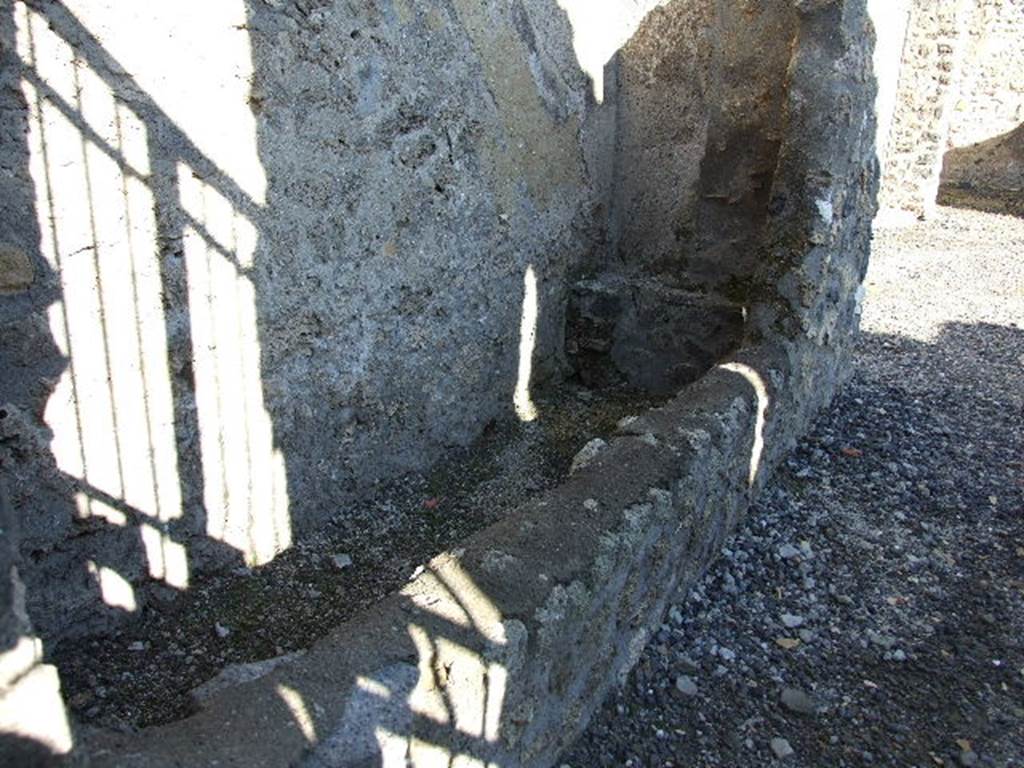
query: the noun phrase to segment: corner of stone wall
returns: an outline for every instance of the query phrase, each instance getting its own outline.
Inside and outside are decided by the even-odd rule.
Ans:
[[[785,136],[774,178],[759,278],[761,302],[752,309],[746,345],[661,407],[623,423],[611,444],[569,480],[430,564],[402,591],[340,627],[301,658],[282,664],[264,677],[217,693],[197,716],[136,734],[95,733],[87,746],[95,766],[250,765],[357,766],[392,760],[412,764],[549,766],[580,733],[610,687],[626,676],[673,593],[691,583],[709,563],[776,465],[839,385],[856,328],[877,184],[872,110],[871,31],[863,0],[798,1],[799,31],[789,69]]]

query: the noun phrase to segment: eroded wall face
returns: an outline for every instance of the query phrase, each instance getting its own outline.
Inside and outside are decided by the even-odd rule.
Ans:
[[[877,191],[871,23],[860,0],[799,4],[800,19],[789,71],[792,85],[785,110],[786,131],[773,180],[760,277],[766,289],[751,318],[761,337],[663,406],[621,423],[618,434],[569,481],[522,506],[518,512],[433,560],[402,590],[335,631],[302,659],[286,662],[264,678],[228,690],[193,718],[139,733],[97,735],[90,746],[97,765],[171,765],[200,754],[206,762],[362,766],[368,764],[550,766],[577,737],[616,680],[621,683],[658,626],[672,596],[685,593],[723,543],[768,477],[831,396],[849,365]]]
[[[950,116],[949,141],[954,148],[981,142],[1012,130],[1024,122],[1024,3],[1020,0],[976,0],[966,38],[959,92]]]
[[[527,352],[534,381],[555,372],[560,354],[564,272],[585,255],[595,219],[596,194],[584,160],[590,85],[576,62],[568,18],[549,2],[421,4],[397,2],[389,6],[324,5],[305,16],[259,7],[250,17],[261,156],[271,178],[267,220],[261,312],[264,380],[284,454],[305,457],[288,467],[294,505],[308,495],[310,515],[318,500],[363,491],[367,481],[422,467],[438,458],[443,447],[467,443],[490,419],[511,414],[519,372],[522,322],[527,296],[535,311],[526,333],[535,340]],[[318,435],[316,452],[308,450],[308,435]]]
[[[1006,198],[1024,186],[1024,94],[1020,73],[1024,67],[1024,7],[1019,0],[959,0],[947,3],[902,0],[898,3],[876,5],[875,17],[906,28],[898,37],[883,29],[880,40],[904,38],[899,62],[893,56],[881,70],[879,154],[884,163],[879,201],[884,209],[903,211],[922,217],[929,215],[939,195],[948,204],[987,205],[982,198],[1000,198],[998,209],[1019,210],[1019,202]],[[894,90],[891,118],[882,96],[890,89]]]
[[[666,394],[699,377],[741,341],[747,308],[756,300],[760,247],[784,124],[783,107],[787,93],[787,69],[796,32],[796,14],[790,2],[746,3],[674,0],[654,8],[614,59],[616,146],[607,250],[569,297],[568,354],[576,372],[585,381],[619,380],[637,388]]]
[[[46,634],[82,631],[139,608],[147,582],[184,590],[210,564],[265,562],[377,480],[429,465],[448,447],[468,442],[492,419],[516,413],[515,393],[528,405],[530,384],[556,371],[561,354],[564,275],[599,239],[601,151],[613,126],[596,108],[590,79],[580,68],[569,16],[551,2],[484,3],[200,2],[123,4],[105,0],[4,5],[3,159],[5,192],[0,250],[3,357],[2,458],[16,512],[30,614]]]
[[[782,109],[786,95],[786,74],[796,22],[792,4],[781,0],[765,3],[731,3],[703,0],[671,3],[651,14],[620,54],[619,70],[620,96],[617,171],[613,223],[615,257],[629,269],[651,273],[670,286],[724,293],[746,283],[756,268],[755,252],[767,212],[767,203],[783,128]]]

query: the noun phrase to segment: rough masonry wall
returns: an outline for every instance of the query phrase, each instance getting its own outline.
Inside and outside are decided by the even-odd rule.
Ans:
[[[790,2],[736,4],[709,1],[671,4],[652,13],[617,57],[619,86],[617,180],[613,196],[612,263],[621,262],[626,270],[653,275],[669,286],[707,291],[744,284],[754,269],[754,258],[781,136],[780,114],[785,94],[785,74],[790,52],[786,42],[795,36],[795,20]]]
[[[914,0],[911,5],[898,81],[894,110],[887,140],[879,202],[882,208],[905,211],[920,217],[928,215],[934,207],[939,185],[942,155],[945,150],[952,108],[958,95],[963,47],[973,8],[973,0],[952,0],[945,2]]]
[[[614,58],[609,74],[617,101],[616,147],[607,250],[575,287],[569,306],[569,358],[584,381],[619,377],[635,387],[668,394],[699,377],[739,343],[758,265],[758,250],[780,141],[787,68],[797,21],[790,2],[749,3],[675,0],[653,10]]]
[[[786,75],[797,20],[791,5],[677,0],[608,3],[597,17],[581,4],[548,0],[352,3],[335,0],[233,0],[209,9],[203,1],[124,7],[111,0],[30,0],[5,7],[4,132],[7,199],[1,233],[3,367],[0,448],[21,530],[19,542],[30,612],[45,637],[88,631],[139,609],[151,588],[184,589],[209,566],[263,564],[326,518],[345,514],[375,484],[430,465],[450,447],[467,444],[495,418],[530,415],[529,387],[579,365],[580,344],[622,375],[615,382],[670,395],[739,345],[759,263],[758,250],[780,142]],[[565,333],[566,313],[579,315],[580,276],[598,280],[593,296],[610,296],[611,317],[596,313],[597,334]]]
[[[251,765],[259,762],[320,768],[397,763],[420,766],[550,766],[579,733],[614,681],[627,675],[676,589],[685,589],[711,559],[770,472],[841,381],[856,329],[877,188],[871,59],[872,28],[861,0],[795,2],[799,23],[790,66],[782,142],[770,194],[771,208],[759,248],[758,288],[745,348],[659,409],[621,423],[618,436],[574,477],[449,553],[439,556],[401,592],[341,627],[300,659],[281,665],[261,679],[224,690],[191,719],[134,734],[93,734],[86,748],[96,766]]]
[[[950,117],[948,150],[945,155],[942,176],[942,185],[985,195],[1013,194],[1024,190],[1024,51],[1024,2],[1020,0],[978,0],[966,42],[959,94]]]
[[[965,45],[959,93],[950,116],[949,139],[951,146],[957,148],[978,143],[1009,132],[1024,122],[1024,0],[975,0]]]
[[[558,372],[562,355],[565,276],[602,238],[601,185],[614,123],[597,109],[573,47],[573,30],[564,11],[551,1],[356,4],[303,0],[124,5],[106,0],[30,1],[3,4],[1,291],[0,456],[20,525],[20,547],[31,615],[47,637],[90,628],[138,609],[148,583],[183,589],[210,564],[266,562],[307,528],[339,512],[375,482],[432,463],[448,447],[467,443],[492,419],[513,413],[524,312],[529,304],[537,326],[525,328],[534,382]]]

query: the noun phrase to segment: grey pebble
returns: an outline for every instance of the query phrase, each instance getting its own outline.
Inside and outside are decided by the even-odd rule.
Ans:
[[[778,552],[779,556],[784,559],[791,559],[798,556],[801,550],[789,543],[786,543],[779,547]]]
[[[801,714],[814,714],[817,708],[815,703],[811,697],[802,690],[794,688],[784,688],[781,695],[781,700],[784,706],[790,711]]]
[[[698,688],[694,680],[688,676],[684,675],[677,678],[675,684],[676,689],[685,696],[691,697],[696,695],[698,691]]]
[[[770,743],[770,747],[775,756],[779,759],[783,759],[794,754],[794,750],[786,738],[776,737],[771,739]]]
[[[339,553],[332,556],[331,560],[334,567],[339,570],[343,570],[351,566],[353,562],[351,556],[345,553]]]
[[[959,761],[961,765],[970,767],[976,765],[978,761],[978,756],[973,750],[965,750],[960,753],[959,757]]]

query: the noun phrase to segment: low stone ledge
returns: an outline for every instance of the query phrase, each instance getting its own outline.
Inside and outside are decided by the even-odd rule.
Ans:
[[[761,446],[770,419],[788,418],[771,406],[777,387],[786,385],[785,369],[761,367],[786,358],[754,349],[717,368],[666,405],[627,422],[605,450],[562,485],[524,506],[519,512],[468,539],[463,548],[434,558],[403,590],[336,629],[302,657],[280,665],[261,679],[227,688],[207,700],[202,711],[186,720],[128,735],[99,732],[88,734],[82,751],[94,766],[359,766],[396,760],[416,765],[548,765],[580,733],[612,683],[623,678],[638,657],[670,597],[701,574],[750,502],[751,484],[760,485],[761,464],[778,454]]]

